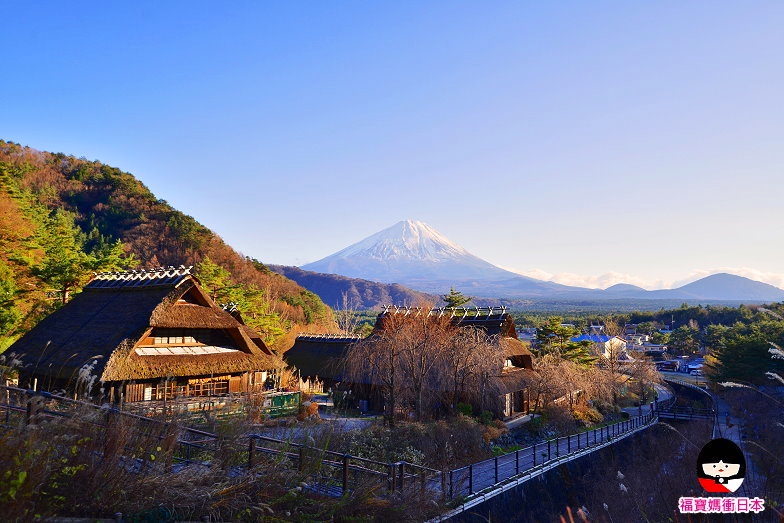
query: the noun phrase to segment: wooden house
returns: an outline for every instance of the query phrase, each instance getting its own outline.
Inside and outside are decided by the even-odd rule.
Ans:
[[[375,331],[383,330],[386,319],[395,314],[427,314],[437,316],[448,315],[452,323],[459,327],[469,327],[482,330],[504,349],[505,361],[499,363],[500,373],[496,378],[500,393],[498,413],[506,418],[528,413],[531,405],[529,387],[533,377],[533,356],[526,343],[518,339],[513,319],[504,307],[482,308],[439,308],[428,310],[406,307],[385,307],[377,317]],[[362,340],[358,336],[306,335],[297,336],[294,346],[283,355],[287,363],[297,368],[302,378],[319,379],[334,390],[341,387],[359,391],[372,407],[378,409],[380,398],[370,393],[371,383],[345,383],[342,364],[350,346]]]
[[[282,367],[282,362],[264,343],[258,334],[236,317],[215,304],[202,290],[190,269],[169,267],[153,270],[99,273],[68,303],[44,319],[9,348],[21,361],[20,386],[45,390],[65,390],[83,395],[100,396],[110,400],[131,402],[193,396],[206,396],[246,392],[265,387],[274,369]]]
[[[481,330],[504,349],[505,359],[501,373],[496,377],[498,388],[501,394],[498,411],[504,418],[512,418],[529,413],[531,404],[529,384],[533,381],[533,355],[529,348],[529,344],[519,339],[513,317],[508,312],[505,306],[499,307],[483,307],[435,308],[424,312],[433,316],[448,316],[453,324],[459,327],[468,327]],[[384,319],[390,315],[403,314],[423,314],[420,308],[386,306],[377,317],[376,328],[383,329]]]

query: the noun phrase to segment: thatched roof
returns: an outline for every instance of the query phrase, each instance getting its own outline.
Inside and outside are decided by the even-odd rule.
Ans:
[[[500,337],[499,342],[502,348],[504,349],[507,356],[526,356],[533,357],[533,355],[529,348],[528,344],[518,339],[509,337]]]
[[[44,319],[15,343],[8,350],[17,354],[23,362],[23,372],[62,378],[73,378],[85,364],[93,364],[91,373],[103,381],[112,381],[159,378],[169,376],[193,376],[267,369],[278,365],[276,358],[260,340],[251,339],[249,329],[212,302],[200,289],[197,281],[186,268],[99,274],[68,303]],[[234,342],[238,350],[231,353],[217,354],[162,356],[142,356],[134,352],[135,346],[153,327],[219,329],[225,332]],[[190,300],[180,300],[187,294]]]
[[[359,342],[362,338],[358,336],[322,335],[301,335],[296,338],[295,344],[283,355],[285,362],[297,368],[302,378],[317,378],[337,381],[341,381],[343,377],[343,359],[346,355],[350,345]]]
[[[382,311],[377,317],[376,329],[384,329],[384,318],[394,315],[404,315],[419,316],[424,314],[434,317],[448,317],[453,325],[461,327],[470,327],[482,330],[489,336],[499,336],[517,338],[514,322],[512,317],[507,311],[505,307],[476,307],[440,308],[424,309],[417,307],[403,307],[385,306]]]
[[[532,370],[514,367],[516,368],[508,368],[503,370],[500,376],[496,378],[499,388],[500,394],[506,394],[522,390],[531,385],[536,379],[536,373]]]

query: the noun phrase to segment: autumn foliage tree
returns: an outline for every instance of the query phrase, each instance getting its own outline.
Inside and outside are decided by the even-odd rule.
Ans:
[[[233,284],[263,292],[262,308],[242,311],[247,315],[254,315],[260,321],[275,317],[282,318],[285,334],[269,329],[278,344],[289,346],[298,327],[308,325],[308,330],[329,330],[334,325],[331,312],[318,297],[285,277],[273,273],[258,261],[241,255],[210,230],[157,197],[131,174],[105,164],[59,153],[47,153],[0,139],[0,259],[10,268],[10,279],[17,290],[5,304],[16,311],[11,328],[16,335],[31,327],[53,308],[52,294],[62,303],[86,281],[91,271],[120,269],[130,266],[127,255],[132,254],[141,267],[148,268],[170,265],[197,265],[206,257],[230,273]],[[0,351],[8,342],[0,332]]]

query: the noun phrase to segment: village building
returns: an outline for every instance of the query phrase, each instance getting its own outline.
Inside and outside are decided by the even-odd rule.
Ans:
[[[632,359],[628,352],[626,340],[618,336],[612,336],[604,334],[585,334],[571,338],[571,342],[589,342],[591,351],[594,356],[600,356],[605,358],[609,358],[614,354],[617,359],[622,361]]]
[[[529,413],[531,404],[529,386],[533,377],[533,356],[526,343],[518,339],[513,319],[504,307],[487,308],[437,308],[426,311],[429,315],[440,316],[448,315],[452,323],[459,327],[472,327],[483,331],[504,349],[505,359],[498,365],[502,369],[496,378],[500,395],[498,412],[506,419]],[[344,391],[350,390],[359,403],[372,410],[381,410],[384,401],[374,393],[372,383],[346,383],[343,361],[351,345],[364,339],[356,336],[304,334],[297,337],[294,346],[283,355],[286,362],[297,369],[302,380],[323,380],[325,390]],[[387,306],[377,317],[375,331],[383,329],[385,318],[397,314],[419,314],[424,312],[419,308]]]
[[[43,320],[7,350],[23,363],[19,369],[20,386],[40,390],[63,390],[84,396],[98,397],[115,402],[138,402],[177,398],[236,394],[262,390],[274,386],[275,371],[284,365],[265,344],[258,333],[243,323],[240,315],[232,315],[213,302],[201,288],[191,269],[180,266],[151,270],[99,273],[70,301]]]

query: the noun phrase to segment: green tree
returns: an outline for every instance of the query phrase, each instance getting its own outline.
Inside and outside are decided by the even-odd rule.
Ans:
[[[279,312],[275,310],[274,304],[262,290],[250,285],[243,285],[236,283],[227,269],[214,262],[206,256],[198,265],[196,274],[205,292],[218,304],[234,303],[241,314],[244,322],[258,332],[267,343],[273,343],[285,334],[292,323],[283,318]],[[301,296],[298,300],[304,300]]]
[[[245,302],[245,296],[242,287],[234,282],[230,273],[228,270],[212,261],[209,257],[205,257],[198,265],[195,273],[199,280],[203,289],[210,297],[215,302],[220,304]]]
[[[716,382],[722,382],[735,380],[761,384],[768,384],[769,380],[765,373],[769,371],[781,372],[784,368],[784,362],[771,359],[769,351],[771,342],[781,344],[784,340],[784,322],[762,322],[748,325],[739,324],[726,331],[718,346],[712,350],[706,361],[711,379]]]
[[[572,338],[579,336],[580,330],[571,325],[563,323],[563,317],[550,317],[541,325],[537,329],[537,350],[540,356],[547,354],[553,354],[581,365],[589,365],[595,362],[596,358],[590,351],[591,343],[587,341],[572,341]]]
[[[136,261],[133,255],[126,255],[121,241],[98,244],[92,253],[85,250],[85,238],[74,222],[73,216],[66,211],[56,210],[48,215],[41,225],[36,235],[35,243],[45,251],[41,262],[31,268],[32,273],[57,292],[63,304],[67,302],[71,293],[79,288],[89,277],[90,271],[101,271],[125,269],[135,265]]]
[[[13,273],[7,264],[0,260],[0,337],[11,332],[21,318],[21,313],[16,305],[16,300],[18,289]]]
[[[547,318],[545,322],[537,328],[537,340],[539,349],[543,354],[555,351],[562,352],[573,337],[580,335],[580,330],[572,325],[564,324],[562,317],[556,316]]]
[[[699,332],[693,325],[683,325],[675,330],[670,334],[669,347],[675,351],[684,354],[696,352],[699,347]]]
[[[471,301],[473,297],[466,296],[461,292],[456,290],[452,287],[449,293],[444,295],[440,296],[442,300],[446,303],[446,307],[452,308],[459,307]]]
[[[88,255],[83,249],[83,241],[71,215],[65,211],[57,210],[50,214],[44,222],[38,233],[38,243],[44,251],[44,257],[40,263],[32,267],[32,272],[58,293],[63,304],[67,302],[70,293],[84,283],[90,270],[95,268],[95,259]]]

